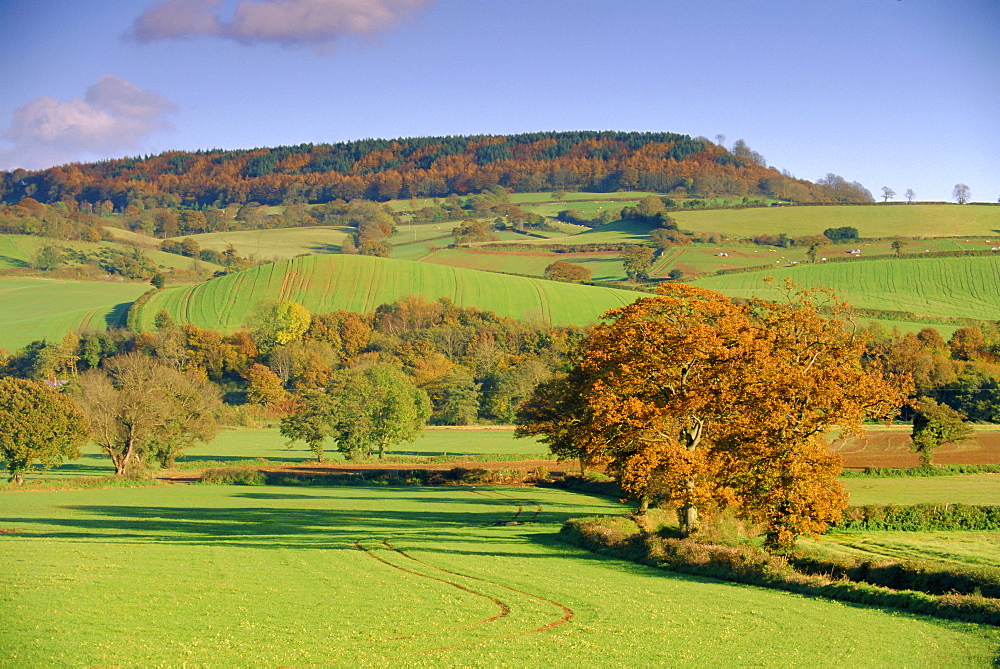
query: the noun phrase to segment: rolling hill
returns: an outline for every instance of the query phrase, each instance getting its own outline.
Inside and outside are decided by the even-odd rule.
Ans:
[[[630,303],[644,294],[624,290],[562,283],[405,261],[353,255],[323,255],[300,257],[218,278],[201,284],[164,289],[152,295],[134,314],[135,328],[142,330],[152,329],[155,313],[164,308],[178,321],[230,332],[243,325],[257,301],[269,299],[290,299],[315,312],[327,312],[342,309],[359,312],[374,310],[378,306],[409,295],[421,295],[429,299],[448,298],[461,306],[473,306],[515,318],[541,321],[546,323],[583,325],[595,322],[603,311]]]
[[[150,288],[149,284],[141,283],[56,280],[32,277],[0,277],[0,347],[12,351],[37,339],[59,341],[65,333],[73,330],[104,329],[111,327],[124,327],[126,312],[131,303]]]
[[[785,266],[745,273],[705,277],[691,283],[735,297],[757,296],[766,299],[780,299],[779,286],[764,284],[763,277],[789,278],[802,285],[834,288],[850,303],[859,308],[904,311],[924,316],[943,317],[961,317],[992,320],[1000,319],[1000,256],[979,256],[974,257],[941,257],[906,259],[895,259]]]

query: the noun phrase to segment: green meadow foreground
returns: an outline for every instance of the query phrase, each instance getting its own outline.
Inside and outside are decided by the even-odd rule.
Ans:
[[[556,542],[553,535],[568,517],[622,512],[616,501],[548,488],[321,488],[178,485],[54,492],[7,492],[0,495],[0,658],[12,665],[291,664],[318,662],[384,665],[542,666],[765,665],[990,666],[1000,650],[1000,631],[980,625],[954,623],[673,574],[591,554]],[[499,527],[495,523],[517,519],[525,524]]]

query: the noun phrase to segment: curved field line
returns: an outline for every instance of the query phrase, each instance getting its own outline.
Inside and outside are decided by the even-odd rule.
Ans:
[[[458,644],[424,650],[421,654],[472,646],[479,645],[492,641],[514,638],[542,632],[555,628],[571,620],[574,615],[572,609],[560,603],[550,599],[490,580],[446,569],[417,559],[402,550],[391,545],[388,538],[381,543],[402,556],[417,563],[448,574],[482,582],[493,586],[502,588],[554,606],[562,611],[562,616],[557,620],[537,628],[503,636],[496,638]]]
[[[393,568],[415,576],[447,584],[458,589],[491,601],[499,607],[499,613],[481,620],[438,630],[433,634],[487,624],[510,614],[510,607],[503,601],[453,581],[429,575],[397,565],[375,554],[361,545],[361,540],[356,540],[353,545],[370,557]],[[389,537],[380,542],[387,548],[421,564],[433,567],[402,553],[402,552],[388,544],[388,540],[395,537]],[[400,640],[414,638],[425,635],[411,635],[402,637],[397,637],[393,640]]]
[[[481,645],[489,642],[513,638],[546,631],[567,623],[575,614],[573,610],[563,604],[536,594],[486,579],[443,568],[416,558],[390,543],[396,536],[391,536],[382,540],[381,545],[402,557],[420,565],[446,574],[480,582],[516,593],[556,607],[562,612],[561,618],[536,628],[498,637],[423,650],[418,654],[426,654],[446,650]],[[429,575],[397,565],[376,555],[362,546],[360,540],[356,540],[353,545],[370,557],[389,566],[409,574],[447,584],[464,591],[491,600],[501,608],[501,613],[475,622],[443,629],[431,634],[483,625],[507,616],[510,612],[510,607],[501,600],[450,580]],[[517,498],[495,491],[487,491],[499,497],[491,497],[483,491],[471,490],[469,492],[483,496],[489,499],[503,499],[520,502],[526,502],[536,505],[532,521],[541,513],[542,507],[533,500]],[[411,635],[404,637],[397,637],[398,640],[409,639],[428,635]],[[517,518],[522,512],[523,507],[519,505],[513,517]]]

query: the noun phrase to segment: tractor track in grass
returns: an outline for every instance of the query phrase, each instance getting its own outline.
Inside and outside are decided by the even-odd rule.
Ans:
[[[381,541],[382,547],[417,565],[452,576],[479,582],[515,593],[555,607],[562,613],[558,619],[538,627],[496,637],[421,650],[419,655],[480,645],[491,642],[544,632],[567,623],[574,615],[574,611],[563,604],[539,595],[493,581],[440,567],[414,557],[391,543],[398,536],[388,536]],[[354,546],[373,559],[405,573],[443,583],[474,595],[487,599],[500,606],[500,612],[492,616],[470,623],[450,627],[428,634],[432,634],[486,625],[506,617],[511,613],[511,607],[507,602],[488,594],[449,579],[428,574],[396,564],[379,556],[362,546],[363,539],[354,541]],[[528,503],[518,506],[511,520],[489,523],[488,526],[517,525],[535,521],[542,511],[542,507],[533,500],[515,497],[496,491],[482,491],[473,488],[469,492],[489,499]],[[526,505],[534,505],[534,511],[529,521],[518,521]],[[428,635],[410,635],[403,637],[397,637],[392,640],[406,640]]]

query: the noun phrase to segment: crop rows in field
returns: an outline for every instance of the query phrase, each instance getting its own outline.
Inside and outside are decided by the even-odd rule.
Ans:
[[[822,263],[703,278],[696,281],[696,285],[736,297],[757,296],[766,299],[781,299],[781,280],[787,277],[804,286],[822,286],[834,289],[845,299],[856,307],[910,312],[920,315],[985,319],[1000,319],[1000,257],[956,257],[836,263]],[[779,280],[769,285],[763,282],[764,277],[773,277]]]
[[[630,303],[641,293],[507,276],[428,264],[361,256],[329,255],[301,257],[244,271],[194,286],[172,288],[155,293],[142,307],[138,315],[137,327],[150,330],[155,313],[164,308],[179,321],[229,331],[243,325],[257,302],[268,299],[288,299],[302,304],[313,312],[327,312],[342,309],[358,312],[372,311],[378,306],[411,295],[421,295],[432,300],[445,296],[461,306],[472,306],[520,319],[533,319],[556,324],[585,324],[595,322],[603,311]]]
[[[37,339],[60,340],[65,333],[74,330],[97,329],[102,330],[111,327],[123,327],[127,306],[149,288],[148,284],[44,279],[31,277],[0,277],[0,347],[13,350]]]

